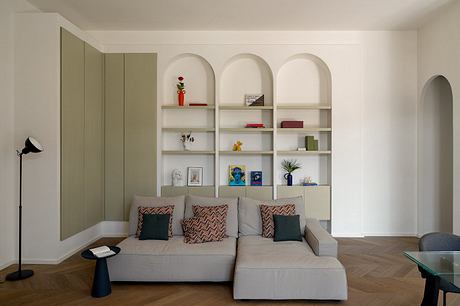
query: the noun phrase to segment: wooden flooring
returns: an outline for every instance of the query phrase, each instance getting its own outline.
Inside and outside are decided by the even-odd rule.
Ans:
[[[339,258],[347,270],[349,290],[349,299],[345,302],[291,301],[233,301],[232,296],[232,283],[209,284],[167,283],[136,284],[128,283],[115,283],[112,287],[113,294],[104,298],[97,299],[90,297],[90,289],[95,262],[82,259],[78,253],[58,265],[29,265],[24,268],[32,268],[36,272],[32,278],[18,282],[1,282],[7,273],[16,270],[14,265],[0,272],[0,305],[166,305],[274,305],[377,305],[419,305],[423,294],[424,283],[415,265],[402,255],[403,250],[416,250],[418,240],[414,238],[399,238],[370,237],[361,239],[339,239]],[[460,295],[448,294],[448,305],[460,305]],[[116,244],[121,238],[106,238],[100,240],[95,244]],[[440,296],[439,305],[442,305]]]

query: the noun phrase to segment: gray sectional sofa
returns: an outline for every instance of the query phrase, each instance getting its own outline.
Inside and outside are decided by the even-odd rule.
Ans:
[[[129,237],[119,243],[121,251],[118,255],[107,259],[111,281],[131,281],[194,282],[209,281],[214,282],[233,281],[234,299],[292,299],[347,300],[347,280],[344,267],[337,259],[337,241],[326,231],[322,228],[317,220],[301,218],[301,227],[305,234],[304,241],[293,241],[275,242],[269,238],[263,238],[259,206],[261,203],[272,205],[295,204],[297,214],[305,217],[304,202],[301,197],[271,201],[260,201],[247,198],[209,198],[193,196],[184,196],[164,198],[135,196],[130,212],[129,227]],[[227,221],[227,237],[223,241],[198,244],[185,244],[179,220],[192,216],[192,205],[214,206],[223,204],[229,205]],[[174,205],[173,226],[174,237],[168,241],[154,240],[145,240],[141,241],[134,237],[137,225],[137,206],[163,206]]]

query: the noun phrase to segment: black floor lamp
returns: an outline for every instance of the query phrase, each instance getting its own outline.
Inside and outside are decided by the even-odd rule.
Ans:
[[[21,266],[22,236],[22,159],[23,155],[30,153],[38,153],[44,150],[43,149],[40,143],[32,137],[28,137],[25,142],[25,146],[21,151],[17,151],[17,154],[20,160],[20,168],[19,191],[19,241],[18,264],[18,271],[10,273],[6,276],[6,280],[13,281],[25,279],[33,275],[33,270],[22,270]]]

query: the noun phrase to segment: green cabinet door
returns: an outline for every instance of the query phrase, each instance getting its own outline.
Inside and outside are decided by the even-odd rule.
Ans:
[[[61,239],[63,240],[84,229],[86,221],[86,214],[84,188],[84,168],[85,126],[84,113],[85,109],[84,100],[84,42],[64,29],[61,29],[61,166]]]
[[[157,83],[156,72],[157,58],[156,54],[125,54],[125,121],[124,140],[125,138],[124,151],[125,156],[124,163],[124,218],[127,220],[132,199],[135,194],[142,195],[156,195],[156,130],[157,125],[156,118],[156,109]]]

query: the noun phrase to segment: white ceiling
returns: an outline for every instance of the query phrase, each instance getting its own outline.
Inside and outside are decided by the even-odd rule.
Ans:
[[[409,30],[416,29],[433,15],[443,6],[457,0],[27,0],[43,12],[57,12],[84,30],[201,30],[205,31],[220,30],[250,31],[265,30]]]

